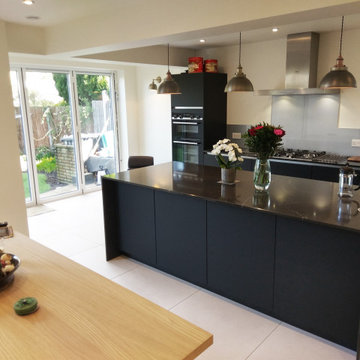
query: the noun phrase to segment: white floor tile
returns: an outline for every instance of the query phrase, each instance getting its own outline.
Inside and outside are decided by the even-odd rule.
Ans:
[[[73,233],[70,237],[67,233],[59,232],[49,236],[44,239],[40,238],[32,238],[36,241],[65,256],[68,257],[74,256],[82,252],[98,246],[97,243],[88,239],[85,240],[78,236]]]
[[[138,264],[122,256],[116,258],[106,262],[105,253],[105,246],[97,246],[74,256],[69,257],[73,260],[81,264],[105,277],[111,279],[127,272],[136,268]]]
[[[199,290],[195,286],[191,286],[184,282],[173,277],[167,275],[157,270],[140,265],[137,268],[113,279],[117,283],[129,289],[155,303],[167,309],[171,308],[191,295]]]
[[[356,356],[355,352],[329,342],[306,332],[285,324],[282,324],[261,344],[247,360],[333,360],[355,360]]]
[[[181,303],[174,307],[171,311],[210,332],[214,335],[214,344],[198,357],[199,359],[214,360],[223,360],[228,359],[239,360],[246,359],[259,344],[279,325],[278,321],[209,292],[203,291],[199,291]]]

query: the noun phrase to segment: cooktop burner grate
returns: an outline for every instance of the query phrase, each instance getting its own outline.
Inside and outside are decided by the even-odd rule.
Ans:
[[[342,155],[334,154],[329,154],[324,151],[315,151],[305,150],[295,149],[297,150],[291,149],[285,149],[281,148],[283,149],[278,149],[274,156],[276,158],[294,159],[296,160],[311,161],[323,163],[334,164],[345,164],[347,161],[347,157]]]

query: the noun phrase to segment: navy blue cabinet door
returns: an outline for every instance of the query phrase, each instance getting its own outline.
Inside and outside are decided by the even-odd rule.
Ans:
[[[279,217],[277,223],[277,234],[275,278],[274,311],[277,317],[296,326],[300,327],[350,348],[355,349],[356,345],[360,311],[360,262],[360,238],[359,234],[309,223]]]
[[[301,178],[306,178],[310,179],[311,177],[311,166],[309,165],[296,164],[279,162],[275,161],[271,161],[271,170],[273,174],[288,176],[291,176]]]
[[[156,221],[157,255],[157,264],[158,268],[188,281],[204,286],[206,285],[206,200],[182,195],[172,194],[156,190],[155,195]]]
[[[142,262],[152,265],[156,264],[155,226],[154,213],[154,191],[145,187],[108,180],[109,185],[114,182],[117,186],[111,186],[113,191],[112,194],[106,191],[107,183],[103,181],[103,192],[105,187],[105,192],[106,196],[111,196],[111,200],[107,200],[104,204],[107,215],[107,221],[106,228],[111,229],[116,237],[113,242],[117,244],[118,251]],[[111,212],[107,204],[114,203],[117,207],[116,211]]]
[[[312,179],[320,180],[324,181],[337,182],[339,181],[339,167],[318,166],[314,165],[313,167],[312,165]]]
[[[208,202],[207,215],[208,250],[208,288],[218,293],[244,304],[268,313],[272,311],[273,299],[273,275],[275,240],[275,217],[271,215],[223,204]]]

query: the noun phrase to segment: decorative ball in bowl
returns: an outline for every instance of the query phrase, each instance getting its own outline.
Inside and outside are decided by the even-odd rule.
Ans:
[[[20,264],[20,260],[16,255],[7,253],[0,253],[0,290],[1,290],[7,287],[14,279],[14,274],[16,270],[19,266]]]

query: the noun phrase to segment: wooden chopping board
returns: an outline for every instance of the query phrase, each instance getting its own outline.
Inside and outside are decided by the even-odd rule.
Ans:
[[[360,162],[360,156],[352,156],[347,159],[349,161]]]

